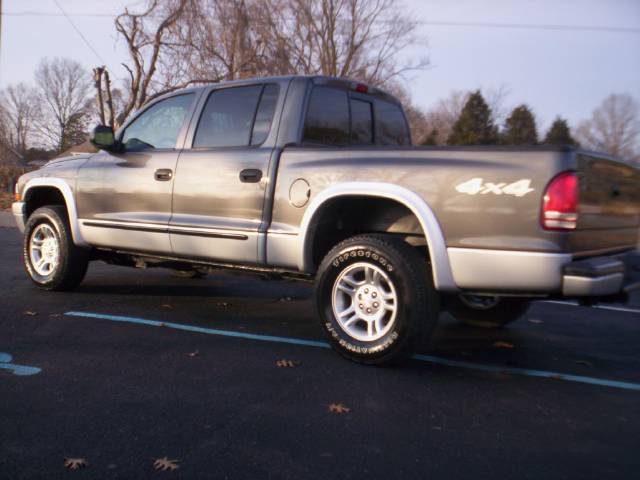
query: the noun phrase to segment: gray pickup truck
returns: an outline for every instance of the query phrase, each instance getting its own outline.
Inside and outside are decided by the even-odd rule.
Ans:
[[[522,316],[533,298],[578,297],[586,301],[623,295],[630,289],[625,254],[636,248],[640,222],[640,171],[620,160],[571,148],[530,147],[412,148],[408,125],[399,101],[381,90],[346,79],[292,76],[227,82],[171,93],[146,105],[115,133],[109,127],[96,126],[91,139],[101,152],[55,160],[19,179],[13,213],[24,234],[23,256],[27,274],[36,285],[47,290],[70,290],[81,282],[92,259],[127,266],[157,266],[201,272],[218,267],[315,281],[315,305],[321,325],[335,349],[347,358],[369,364],[387,363],[407,355],[430,334],[443,308],[459,320],[478,326],[499,327]]]

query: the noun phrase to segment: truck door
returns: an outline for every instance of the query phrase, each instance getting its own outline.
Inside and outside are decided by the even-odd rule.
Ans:
[[[243,86],[216,86],[202,99],[204,103],[200,117],[189,133],[190,145],[186,145],[178,161],[173,194],[173,209],[169,227],[170,239],[175,255],[238,263],[256,264],[259,258],[258,249],[262,233],[261,228],[269,167],[275,143],[276,129],[271,127],[277,107],[281,104],[278,84],[255,84]]]
[[[171,199],[177,160],[198,93],[190,92],[165,98],[149,105],[119,132],[119,139],[124,145],[124,151],[120,153],[101,152],[91,158],[89,162],[79,170],[77,189],[77,203],[81,230],[84,238],[92,245],[140,251],[170,254],[171,250],[168,232],[168,225],[171,213]]]

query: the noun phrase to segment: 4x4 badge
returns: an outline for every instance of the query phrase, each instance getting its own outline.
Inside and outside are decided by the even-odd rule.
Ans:
[[[505,183],[498,183],[488,182],[484,183],[482,178],[477,177],[462,183],[455,187],[458,192],[471,195],[482,194],[487,194],[491,193],[496,195],[500,195],[504,194],[522,197],[536,189],[530,188],[531,183],[531,179],[522,179],[509,184]]]

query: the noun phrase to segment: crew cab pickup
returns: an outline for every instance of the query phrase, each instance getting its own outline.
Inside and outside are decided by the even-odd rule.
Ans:
[[[13,213],[24,234],[24,262],[28,276],[40,288],[65,291],[80,284],[92,259],[128,266],[160,266],[197,272],[222,267],[315,281],[314,301],[320,324],[335,349],[349,359],[371,364],[390,362],[410,353],[430,334],[443,308],[463,322],[480,326],[501,326],[522,316],[532,299],[550,297],[580,298],[586,301],[624,295],[630,288],[625,254],[637,248],[640,219],[640,171],[622,160],[569,147],[529,147],[412,148],[407,120],[399,101],[379,89],[346,79],[295,76],[226,82],[174,92],[147,104],[117,131],[98,125],[91,136],[100,153],[57,159],[19,179]]]

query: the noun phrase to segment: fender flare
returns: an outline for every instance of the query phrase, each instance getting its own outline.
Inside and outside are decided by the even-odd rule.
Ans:
[[[54,177],[41,177],[32,179],[27,182],[22,195],[25,203],[28,203],[30,189],[31,190],[38,187],[52,187],[58,190],[63,196],[66,206],[73,240],[76,245],[85,247],[89,246],[83,239],[80,229],[74,195],[72,190],[68,183],[63,179]]]
[[[312,267],[311,252],[311,239],[309,233],[310,227],[318,210],[328,201],[343,196],[365,196],[391,199],[407,207],[418,219],[426,239],[428,251],[430,257],[435,288],[440,291],[457,291],[450,264],[446,245],[442,230],[433,211],[425,201],[414,192],[406,188],[391,184],[379,182],[345,182],[327,188],[314,197],[304,213],[300,228],[301,239],[298,260],[298,268],[302,271],[310,271]]]

